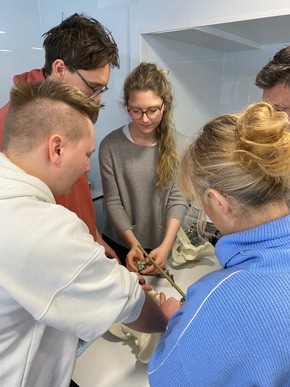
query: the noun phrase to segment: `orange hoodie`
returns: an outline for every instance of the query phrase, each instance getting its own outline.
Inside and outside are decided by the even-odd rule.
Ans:
[[[60,204],[77,214],[79,218],[83,220],[88,227],[91,234],[96,241],[96,218],[92,199],[88,182],[87,176],[83,175],[75,184],[69,194],[56,197],[56,203]],[[33,82],[45,80],[44,72],[43,69],[34,69],[29,72],[13,76],[13,81],[15,85],[25,82]],[[9,106],[9,102],[0,109],[0,150],[2,150],[2,138],[5,120]]]

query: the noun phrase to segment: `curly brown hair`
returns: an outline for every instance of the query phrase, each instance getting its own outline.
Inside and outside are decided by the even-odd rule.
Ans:
[[[173,88],[166,76],[166,71],[158,68],[155,64],[142,62],[136,67],[135,67],[127,77],[124,84],[123,91],[123,104],[126,109],[131,91],[152,91],[162,99],[165,107],[162,119],[156,130],[158,145],[158,155],[155,182],[156,186],[162,187],[164,189],[168,189],[173,179],[176,167],[179,157],[175,145],[174,135],[175,127],[173,121]]]

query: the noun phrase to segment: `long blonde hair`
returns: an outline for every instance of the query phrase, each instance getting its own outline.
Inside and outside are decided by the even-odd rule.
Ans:
[[[171,83],[167,79],[165,71],[158,68],[155,64],[142,62],[135,68],[132,71],[126,78],[123,89],[124,95],[124,107],[127,107],[130,94],[133,91],[146,91],[151,90],[162,99],[165,107],[162,119],[156,130],[158,145],[158,155],[155,182],[156,186],[162,187],[164,189],[168,189],[173,179],[175,169],[179,158],[175,145],[173,133],[175,129],[173,121],[173,91]]]

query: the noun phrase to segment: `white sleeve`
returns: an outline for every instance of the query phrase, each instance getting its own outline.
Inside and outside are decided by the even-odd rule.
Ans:
[[[61,330],[67,330],[85,340],[92,340],[98,338],[116,322],[133,322],[139,317],[145,298],[142,288],[135,273],[131,273],[114,259],[110,259],[105,256],[103,247],[94,241],[85,224],[73,213],[61,206],[53,204],[44,207],[42,203],[37,212],[37,222],[32,222],[30,217],[22,216],[22,224],[17,237],[17,244],[13,247],[15,259],[7,261],[3,273],[3,284],[9,294],[39,322]],[[36,201],[34,208],[39,205]]]

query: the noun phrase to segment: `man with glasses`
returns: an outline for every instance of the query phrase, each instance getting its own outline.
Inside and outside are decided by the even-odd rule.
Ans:
[[[277,110],[286,112],[290,119],[290,46],[284,48],[277,52],[274,56],[259,72],[256,77],[255,82],[256,85],[263,90],[263,101],[270,103]]]
[[[13,80],[15,85],[27,82],[34,82],[49,79],[55,79],[73,85],[90,98],[95,98],[100,100],[103,93],[108,90],[108,85],[110,74],[110,68],[119,67],[119,58],[117,45],[110,32],[98,21],[85,15],[76,13],[61,22],[58,26],[54,27],[44,34],[45,66],[41,69],[35,69],[29,72],[14,76]],[[87,225],[91,234],[97,242],[104,246],[106,255],[111,258],[118,258],[114,250],[104,241],[96,228],[96,217],[89,187],[87,176],[83,175],[74,186],[70,194],[56,197],[56,202],[76,213]],[[9,106],[8,102],[0,111],[0,150],[2,150],[2,135],[4,123]]]
[[[106,85],[102,87],[94,87],[90,84],[86,80],[81,74],[78,70],[73,67],[72,68],[72,69],[85,84],[92,90],[92,94],[89,95],[89,98],[96,98],[101,95],[108,90],[108,87]]]

